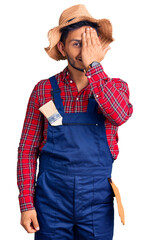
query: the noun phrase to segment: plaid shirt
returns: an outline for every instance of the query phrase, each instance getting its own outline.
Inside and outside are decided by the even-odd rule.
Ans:
[[[88,98],[93,94],[99,105],[98,109],[98,113],[103,113],[106,117],[105,123],[107,140],[112,154],[115,160],[117,158],[119,151],[117,143],[118,143],[118,127],[127,121],[132,114],[133,110],[133,106],[129,101],[129,91],[128,84],[124,81],[118,78],[109,78],[104,71],[100,62],[98,65],[89,69],[85,75],[88,77],[89,84],[79,92],[77,88],[76,83],[72,80],[67,65],[63,71],[55,75],[56,79],[61,90],[61,96],[64,106],[64,110],[66,113],[81,112],[86,112],[88,103]],[[46,118],[38,109],[44,104],[50,100],[54,100],[51,94],[51,85],[49,79],[45,79],[39,81],[34,87],[29,99],[27,107],[26,114],[19,144],[18,151],[17,174],[17,183],[19,190],[18,198],[21,212],[29,210],[35,209],[34,205],[35,181],[36,177],[37,159],[43,147],[46,142],[47,136],[48,122]]]

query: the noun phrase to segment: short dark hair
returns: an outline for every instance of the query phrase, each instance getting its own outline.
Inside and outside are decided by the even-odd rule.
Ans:
[[[88,21],[82,21],[75,23],[67,26],[60,29],[60,31],[62,34],[60,40],[65,46],[65,41],[67,37],[69,32],[73,30],[77,29],[83,26],[89,26],[95,29],[98,35],[99,35],[98,29],[99,27],[97,23],[95,23]]]

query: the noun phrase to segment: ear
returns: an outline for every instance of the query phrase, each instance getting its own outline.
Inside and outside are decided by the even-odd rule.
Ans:
[[[64,44],[60,41],[57,43],[57,47],[61,53],[64,57],[66,56],[65,49],[65,48]]]

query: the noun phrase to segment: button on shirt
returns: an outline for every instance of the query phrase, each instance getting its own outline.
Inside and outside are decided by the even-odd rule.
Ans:
[[[63,71],[55,75],[59,87],[61,91],[61,96],[63,103],[65,113],[82,112],[86,112],[88,103],[88,98],[92,96],[94,97],[98,104],[98,113],[103,113],[106,118],[105,122],[106,134],[109,147],[115,161],[116,160],[119,152],[118,145],[118,127],[127,121],[132,114],[133,110],[133,106],[129,100],[129,91],[128,84],[123,80],[119,78],[109,78],[103,69],[103,68],[100,62],[99,64],[89,69],[85,75],[87,76],[89,83],[85,88],[78,92],[76,84],[71,77],[67,66]],[[48,121],[39,110],[41,106],[49,101],[54,99],[51,93],[52,88],[49,79],[40,80],[34,87],[29,98],[27,108],[20,140],[18,150],[17,175],[17,182],[19,190],[19,197],[20,210],[21,212],[34,209],[34,186],[36,175],[37,159],[42,149],[46,142],[48,125]]]

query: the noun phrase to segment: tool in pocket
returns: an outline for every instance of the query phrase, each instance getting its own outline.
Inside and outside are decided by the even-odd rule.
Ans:
[[[124,209],[121,201],[121,197],[119,191],[119,190],[110,177],[109,179],[108,177],[108,180],[112,187],[114,194],[116,198],[118,208],[118,212],[121,219],[122,224],[125,225],[125,220]]]
[[[63,119],[59,112],[58,111],[53,101],[51,99],[50,101],[40,107],[39,109],[47,119],[52,126],[55,126],[62,125],[62,119]]]

